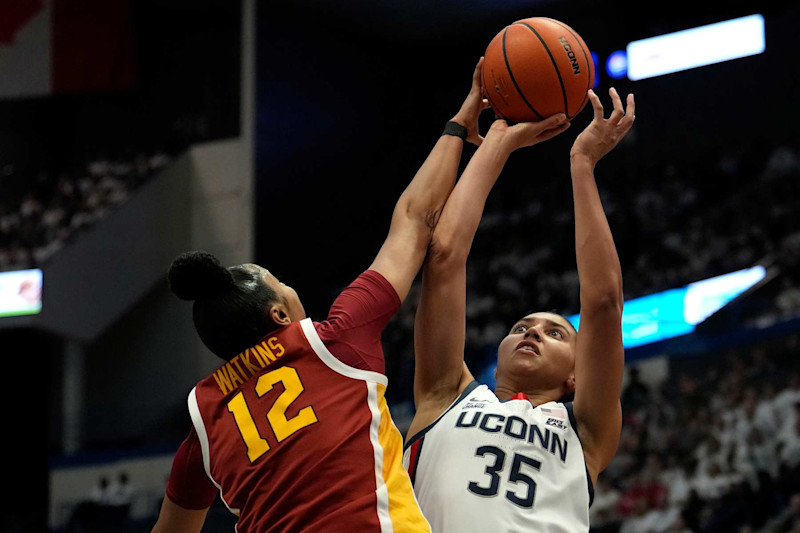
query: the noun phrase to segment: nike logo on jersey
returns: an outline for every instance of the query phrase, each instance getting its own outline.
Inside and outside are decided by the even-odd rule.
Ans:
[[[470,402],[492,403],[494,403],[496,400],[488,398],[479,398],[471,397],[467,400]]]

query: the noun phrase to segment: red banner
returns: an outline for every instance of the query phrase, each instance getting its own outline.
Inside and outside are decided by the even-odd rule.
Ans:
[[[122,89],[133,87],[136,80],[135,41],[133,12],[130,0],[52,0],[52,92],[98,91]]]
[[[117,90],[135,87],[136,81],[136,43],[132,0],[16,0],[0,8],[0,98],[42,96],[54,93],[67,93]]]

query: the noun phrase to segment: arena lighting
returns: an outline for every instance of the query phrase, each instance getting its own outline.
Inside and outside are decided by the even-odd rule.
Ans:
[[[42,303],[41,297],[42,279],[42,271],[38,269],[4,272],[0,273],[0,317],[4,317],[37,314],[41,311]]]
[[[765,40],[764,17],[758,14],[748,16],[632,42],[627,45],[628,73],[629,79],[635,81],[763,53],[766,47]]]
[[[609,76],[614,79],[621,79],[627,75],[627,57],[625,52],[620,50],[621,51],[616,51],[610,54],[606,62],[606,71]]]
[[[766,277],[766,270],[762,265],[741,270],[695,282],[680,288],[672,289],[625,301],[622,315],[623,347],[630,348],[691,333],[698,324],[723,307],[735,298]],[[579,326],[579,314],[566,317],[577,329]]]

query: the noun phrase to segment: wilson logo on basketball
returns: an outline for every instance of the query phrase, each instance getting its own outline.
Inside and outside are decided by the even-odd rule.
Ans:
[[[559,40],[567,54],[570,60],[572,67],[574,76],[580,74],[580,68],[575,54],[565,37],[560,37]]]

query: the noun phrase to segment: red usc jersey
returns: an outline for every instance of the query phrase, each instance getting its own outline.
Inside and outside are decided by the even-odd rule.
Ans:
[[[392,422],[384,396],[387,381],[382,372],[351,366],[331,352],[317,330],[331,325],[305,319],[270,333],[256,346],[249,348],[198,383],[189,396],[189,409],[201,455],[202,467],[228,508],[239,517],[236,530],[240,533],[273,531],[278,532],[408,532],[431,531],[416,502],[410,480],[402,465],[402,437]],[[181,506],[181,497],[172,478],[177,473],[174,465],[167,495]],[[182,461],[191,461],[192,454],[184,455]],[[389,285],[381,276],[379,282]]]

